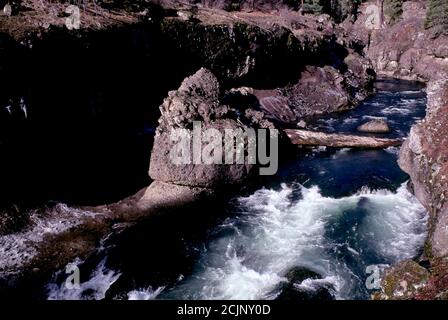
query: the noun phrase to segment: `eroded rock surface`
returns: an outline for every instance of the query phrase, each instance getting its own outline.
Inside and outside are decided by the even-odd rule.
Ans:
[[[198,133],[202,135],[205,130],[212,129],[218,130],[224,138],[226,129],[244,131],[249,128],[237,121],[236,117],[227,106],[220,105],[219,100],[220,90],[218,81],[214,75],[206,69],[202,68],[193,75],[184,80],[178,90],[169,92],[168,97],[161,106],[161,114],[151,157],[149,173],[152,179],[175,184],[196,187],[211,188],[240,183],[247,179],[253,166],[247,163],[243,164],[225,164],[224,153],[221,158],[221,164],[195,163],[193,147],[194,121],[200,122],[201,126]],[[172,153],[175,147],[179,142],[171,136],[176,129],[188,130],[191,143],[188,147],[189,155],[188,164],[178,164],[173,161]]]

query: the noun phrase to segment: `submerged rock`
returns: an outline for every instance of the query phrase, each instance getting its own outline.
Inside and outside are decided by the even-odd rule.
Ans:
[[[288,271],[285,277],[287,281],[280,284],[274,291],[279,292],[275,300],[297,301],[318,300],[332,300],[334,299],[330,292],[332,286],[322,281],[321,283],[318,282],[314,285],[307,285],[306,282],[312,283],[315,280],[322,280],[322,276],[319,274],[313,271],[303,267],[295,267]]]
[[[367,133],[387,133],[391,132],[391,130],[386,120],[382,119],[374,119],[372,120],[367,122],[363,124],[357,128],[357,131]]]

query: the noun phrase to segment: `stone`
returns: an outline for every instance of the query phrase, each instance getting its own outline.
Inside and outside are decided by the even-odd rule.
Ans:
[[[372,120],[367,122],[363,124],[357,128],[357,131],[367,133],[388,133],[392,132],[386,120],[382,119],[374,119]]]
[[[428,270],[422,267],[417,263],[411,260],[406,260],[385,271],[385,274],[382,279],[381,286],[381,291],[374,294],[374,298],[378,300],[395,300],[408,299],[412,298],[419,288],[426,284],[430,275]]]
[[[171,153],[177,142],[172,140],[172,130],[179,129],[184,129],[193,135],[193,121],[200,121],[202,132],[209,129],[217,129],[223,136],[226,129],[240,129],[244,131],[248,128],[234,117],[227,106],[219,105],[220,88],[218,80],[209,70],[202,68],[193,75],[184,80],[178,90],[170,92],[160,108],[161,113],[151,156],[149,172],[150,177],[155,180],[185,186],[207,188],[217,188],[241,183],[251,175],[254,165],[246,163],[240,164],[225,164],[223,159],[221,164],[188,163],[182,164],[175,164],[171,158]]]
[[[297,127],[303,129],[305,129],[307,125],[305,121],[303,119],[301,120],[297,123]]]
[[[300,284],[308,279],[311,280],[322,279],[321,275],[313,271],[303,267],[294,267],[285,274],[286,281],[278,285],[274,292],[279,292],[275,299],[285,301],[296,301],[319,300],[332,300],[334,299],[330,292],[331,286],[328,284],[323,283],[312,290],[307,290],[300,287]]]
[[[424,268],[416,262],[412,260],[405,260],[386,270],[381,283],[381,290],[372,295],[374,299],[392,300],[401,300],[405,299],[420,300],[446,300],[448,297],[447,293],[448,283],[448,256],[432,258],[427,268]]]

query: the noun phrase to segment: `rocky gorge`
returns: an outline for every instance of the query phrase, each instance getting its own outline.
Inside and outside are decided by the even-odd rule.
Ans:
[[[174,127],[189,128],[193,120],[202,120],[207,127],[268,127],[293,125],[305,116],[343,110],[353,107],[371,92],[374,74],[367,59],[350,48],[341,46],[334,35],[332,21],[293,14],[287,18],[263,13],[232,13],[206,8],[198,10],[191,16],[191,7],[168,9],[150,5],[144,14],[123,11],[111,14],[106,10],[95,13],[85,11],[85,21],[81,30],[67,31],[63,18],[54,17],[42,25],[39,19],[45,19],[50,9],[56,12],[64,6],[57,4],[42,8],[34,2],[24,1],[23,5],[37,12],[37,18],[32,19],[25,14],[2,17],[2,94],[2,126],[3,178],[1,182],[5,212],[2,216],[2,235],[25,232],[32,226],[38,227],[43,222],[51,225],[56,217],[61,228],[55,233],[46,234],[30,243],[33,249],[15,248],[12,242],[3,252],[2,283],[19,287],[38,270],[42,274],[62,267],[77,256],[84,256],[93,250],[101,238],[120,221],[131,221],[154,212],[181,208],[215,192],[215,188],[227,188],[248,178],[250,169],[247,165],[223,166],[193,166],[185,171],[167,167],[167,132]],[[88,197],[99,189],[111,200],[110,186],[128,185],[137,182],[131,189],[144,187],[151,140],[146,137],[136,139],[135,130],[156,125],[158,106],[168,90],[175,87],[189,75],[177,91],[171,91],[163,103],[150,163],[151,185],[132,197],[111,205],[85,208],[86,214],[71,217],[62,207],[24,218],[24,224],[18,224],[16,214],[46,198],[79,203],[72,195],[74,188],[90,205],[103,201],[101,196]],[[62,81],[49,75],[59,72],[61,64],[81,76],[89,90],[80,90],[78,77],[67,77]],[[112,179],[107,177],[111,168],[128,167]],[[53,181],[48,187],[36,186],[44,177]],[[67,165],[74,169],[70,174],[58,175]],[[87,152],[94,161],[87,164],[83,157]],[[128,78],[138,69],[142,78]],[[115,196],[117,200],[130,190],[123,190]],[[124,86],[119,77],[131,79]],[[111,152],[119,145],[123,148],[121,152]],[[124,104],[133,106],[131,110],[123,109]],[[56,94],[48,96],[49,87]],[[64,109],[58,107],[64,99]],[[12,257],[17,250],[20,257]],[[67,94],[74,98],[66,101]],[[151,95],[144,89],[149,86]],[[18,199],[28,199],[26,204]]]
[[[429,230],[423,254],[416,259],[403,261],[385,272],[381,290],[374,297],[382,299],[430,299],[446,297],[448,271],[446,260],[448,246],[445,168],[444,138],[446,94],[447,40],[444,36],[432,40],[423,28],[424,10],[422,1],[405,1],[403,20],[382,30],[370,30],[365,27],[365,4],[356,20],[337,24],[328,16],[302,15],[296,12],[228,11],[185,4],[171,8],[149,7],[134,13],[119,8],[112,12],[100,7],[99,16],[87,14],[86,23],[79,31],[67,31],[61,20],[56,19],[47,26],[36,25],[23,27],[23,15],[11,16],[2,29],[0,47],[2,79],[0,96],[1,113],[1,147],[7,159],[3,168],[18,168],[29,163],[20,160],[34,156],[23,149],[38,141],[49,139],[42,145],[52,154],[33,153],[42,159],[27,170],[48,172],[55,162],[50,160],[55,153],[69,159],[73,153],[88,154],[94,159],[100,151],[111,164],[102,169],[103,162],[96,163],[85,172],[82,165],[69,177],[74,186],[59,186],[35,192],[42,176],[35,172],[19,181],[32,187],[16,188],[17,171],[4,169],[1,189],[5,196],[0,232],[3,236],[37,232],[43,221],[49,225],[58,220],[57,232],[44,233],[42,237],[28,237],[27,245],[20,237],[1,253],[2,261],[0,285],[10,294],[10,288],[24,286],[31,279],[46,282],[49,275],[77,257],[86,257],[93,253],[106,235],[123,233],[142,219],[167,213],[172,218],[179,218],[180,210],[228,198],[229,190],[244,187],[255,167],[250,165],[190,165],[180,168],[169,163],[168,155],[172,145],[167,134],[174,128],[191,129],[193,121],[202,121],[205,129],[250,128],[285,129],[280,138],[282,144],[288,145],[288,129],[305,129],[317,117],[352,109],[371,94],[376,74],[391,77],[427,82],[428,105],[426,118],[412,127],[410,135],[401,148],[399,164],[411,177],[412,191],[429,212]],[[30,218],[16,213],[23,211],[15,203],[27,194],[33,194],[33,204],[48,198],[72,203],[79,211],[73,216],[67,208],[57,205],[44,213],[35,212]],[[58,72],[61,64],[54,65],[54,59],[82,74],[90,90],[82,90],[77,80],[68,75],[63,82],[52,77],[40,78],[41,74]],[[86,195],[100,186],[104,194],[83,203],[70,197],[72,190],[84,184],[85,179],[102,180],[101,184],[93,183]],[[131,180],[135,183],[111,196],[107,186],[113,180],[118,184]],[[325,139],[338,142],[338,137],[353,143],[353,136],[322,136],[309,145],[322,145]],[[156,134],[136,142],[134,128],[144,129]],[[384,147],[400,145],[400,140],[376,138]],[[60,111],[61,98],[71,94],[74,88],[77,94]],[[60,147],[60,141],[75,141],[70,151]],[[119,178],[103,180],[113,167]],[[63,162],[63,168],[80,160],[76,157]],[[117,143],[124,148],[118,152],[109,150]],[[131,79],[136,69],[143,79]],[[120,77],[131,81],[123,87]],[[105,143],[105,147],[96,152],[95,147]],[[59,94],[48,95],[48,88]],[[371,147],[371,140],[361,147]],[[122,199],[140,189],[135,195]],[[347,146],[347,141],[336,147]]]

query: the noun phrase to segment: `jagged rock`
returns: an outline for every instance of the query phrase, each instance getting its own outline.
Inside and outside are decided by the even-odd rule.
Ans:
[[[291,88],[287,88],[284,92],[286,97],[293,108],[297,116],[300,117],[311,115],[328,113],[350,108],[350,97],[344,86],[344,76],[337,69],[327,66],[322,68],[314,67],[308,67],[301,75],[299,83]]]
[[[282,88],[271,90],[253,90],[253,95],[258,99],[261,110],[270,118],[281,125],[287,125],[296,124],[302,117],[325,114],[350,109],[369,94],[374,74],[370,64],[365,60],[355,55],[351,55],[347,61],[353,61],[349,66],[354,68],[353,71],[349,68],[345,73],[331,66],[319,67],[309,66],[301,73],[300,78],[296,84]],[[370,76],[368,70],[372,70]]]
[[[367,2],[361,6],[360,15],[355,23],[345,25],[346,31],[353,38],[361,39],[367,46],[367,55],[371,59],[377,73],[384,75],[413,80],[427,80],[441,78],[448,71],[446,37],[440,37],[435,39],[432,35],[432,31],[424,29],[424,24],[426,16],[425,2],[421,1],[407,1],[403,3],[403,19],[398,23],[387,26],[387,30],[382,29],[376,30],[367,29],[365,23],[368,17],[367,8],[371,3]]]
[[[219,105],[219,95],[220,89],[218,81],[214,75],[206,69],[202,68],[197,72],[184,80],[178,90],[169,92],[168,96],[160,107],[161,115],[159,119],[159,125],[157,129],[157,135],[175,128],[191,128],[192,122],[196,120],[210,123],[212,119],[219,118],[228,112],[227,108]]]
[[[228,107],[219,105],[219,99],[220,90],[218,81],[214,75],[206,69],[202,68],[193,75],[184,80],[178,90],[170,92],[160,108],[162,114],[159,120],[160,125],[157,129],[150,164],[149,175],[155,180],[185,186],[208,188],[215,188],[233,184],[239,184],[249,177],[254,166],[248,163],[227,165],[222,158],[222,164],[215,164],[193,163],[193,149],[190,145],[190,163],[180,164],[174,163],[171,157],[171,153],[178,141],[173,141],[171,135],[173,129],[186,129],[191,135],[193,131],[193,121],[202,121],[201,133],[208,129],[216,129],[224,135],[224,129],[240,129],[244,131],[247,127],[230,116]]]
[[[418,291],[412,294],[412,299],[441,299],[448,285],[448,204],[446,200],[448,196],[448,159],[447,155],[448,133],[446,123],[448,123],[448,82],[444,79],[430,82],[427,87],[428,97],[428,110],[426,118],[414,124],[407,139],[401,148],[398,162],[403,171],[410,175],[414,194],[425,207],[429,213],[428,226],[428,234],[424,248],[423,257],[429,259],[430,267],[429,280],[420,287]]]
[[[357,131],[361,132],[370,133],[389,133],[391,130],[386,120],[382,119],[374,119],[372,120],[367,122],[363,124],[357,128]]]
[[[414,192],[419,201],[426,207],[430,215],[429,222],[428,249],[426,253],[427,257],[448,255],[448,205],[446,201],[448,197],[448,162],[446,146],[448,142],[448,131],[445,124],[448,123],[448,82],[437,80],[428,84],[428,113],[425,119],[417,123],[412,127],[408,138],[403,145],[400,152],[399,163],[400,167],[411,176]]]
[[[261,128],[271,129],[275,128],[275,126],[272,122],[267,119],[266,118],[266,114],[263,112],[252,109],[246,109],[245,112],[245,117],[250,120],[252,124],[255,124]]]

